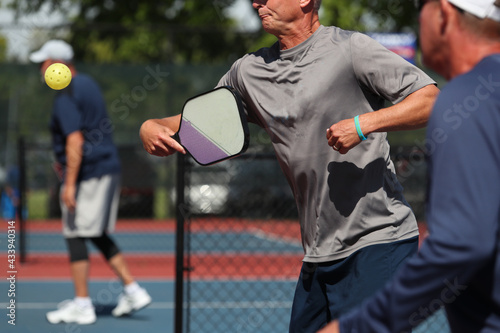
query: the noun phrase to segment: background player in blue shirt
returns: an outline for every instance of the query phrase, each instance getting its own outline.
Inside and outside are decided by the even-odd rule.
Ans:
[[[60,169],[62,184],[60,196],[64,237],[69,251],[71,273],[75,289],[75,298],[60,305],[58,310],[47,313],[47,320],[54,324],[61,322],[84,324],[90,324],[96,321],[96,315],[88,290],[88,279],[89,263],[86,243],[89,239],[100,251],[124,284],[124,292],[119,299],[117,307],[111,312],[115,316],[127,315],[148,305],[151,301],[149,294],[135,282],[118,247],[108,234],[114,230],[117,215],[120,190],[120,162],[117,149],[112,140],[112,124],[107,114],[105,102],[98,85],[91,77],[77,72],[72,63],[73,55],[73,47],[61,40],[51,40],[44,44],[40,50],[31,54],[30,58],[32,62],[39,63],[42,76],[50,65],[56,62],[66,63],[72,72],[73,79],[68,87],[60,91],[55,97],[50,126],[55,156]]]

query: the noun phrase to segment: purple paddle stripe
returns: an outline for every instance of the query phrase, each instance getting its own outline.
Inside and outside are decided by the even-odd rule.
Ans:
[[[208,139],[201,133],[197,129],[192,126],[190,122],[183,119],[180,129],[179,135],[181,143],[189,152],[196,160],[203,164],[206,164],[228,157],[229,155]]]

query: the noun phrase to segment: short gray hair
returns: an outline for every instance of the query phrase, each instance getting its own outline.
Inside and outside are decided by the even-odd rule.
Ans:
[[[496,21],[492,19],[482,19],[466,11],[461,11],[459,16],[459,20],[463,26],[470,32],[474,34],[497,42],[500,37],[500,22]],[[496,0],[495,5],[497,4],[500,0]]]

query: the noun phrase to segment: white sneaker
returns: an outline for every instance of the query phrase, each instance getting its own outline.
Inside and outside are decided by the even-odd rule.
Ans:
[[[118,300],[118,304],[112,311],[112,316],[118,317],[131,314],[131,313],[139,310],[149,305],[152,300],[150,296],[144,288],[140,288],[132,294],[123,293],[119,296]]]
[[[62,322],[69,323],[75,323],[83,325],[90,324],[94,323],[96,320],[95,307],[82,307],[78,305],[72,300],[67,300],[58,304],[58,310],[52,311],[47,313],[46,316],[47,320],[52,324],[57,324]]]

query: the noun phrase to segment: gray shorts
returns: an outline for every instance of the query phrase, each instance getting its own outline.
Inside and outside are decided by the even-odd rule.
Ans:
[[[63,235],[66,238],[83,237],[98,237],[102,235],[104,231],[113,232],[116,223],[120,191],[120,174],[113,174],[94,178],[80,182],[77,187],[76,202],[76,208],[73,213],[69,212],[64,203],[60,201],[62,213]]]

